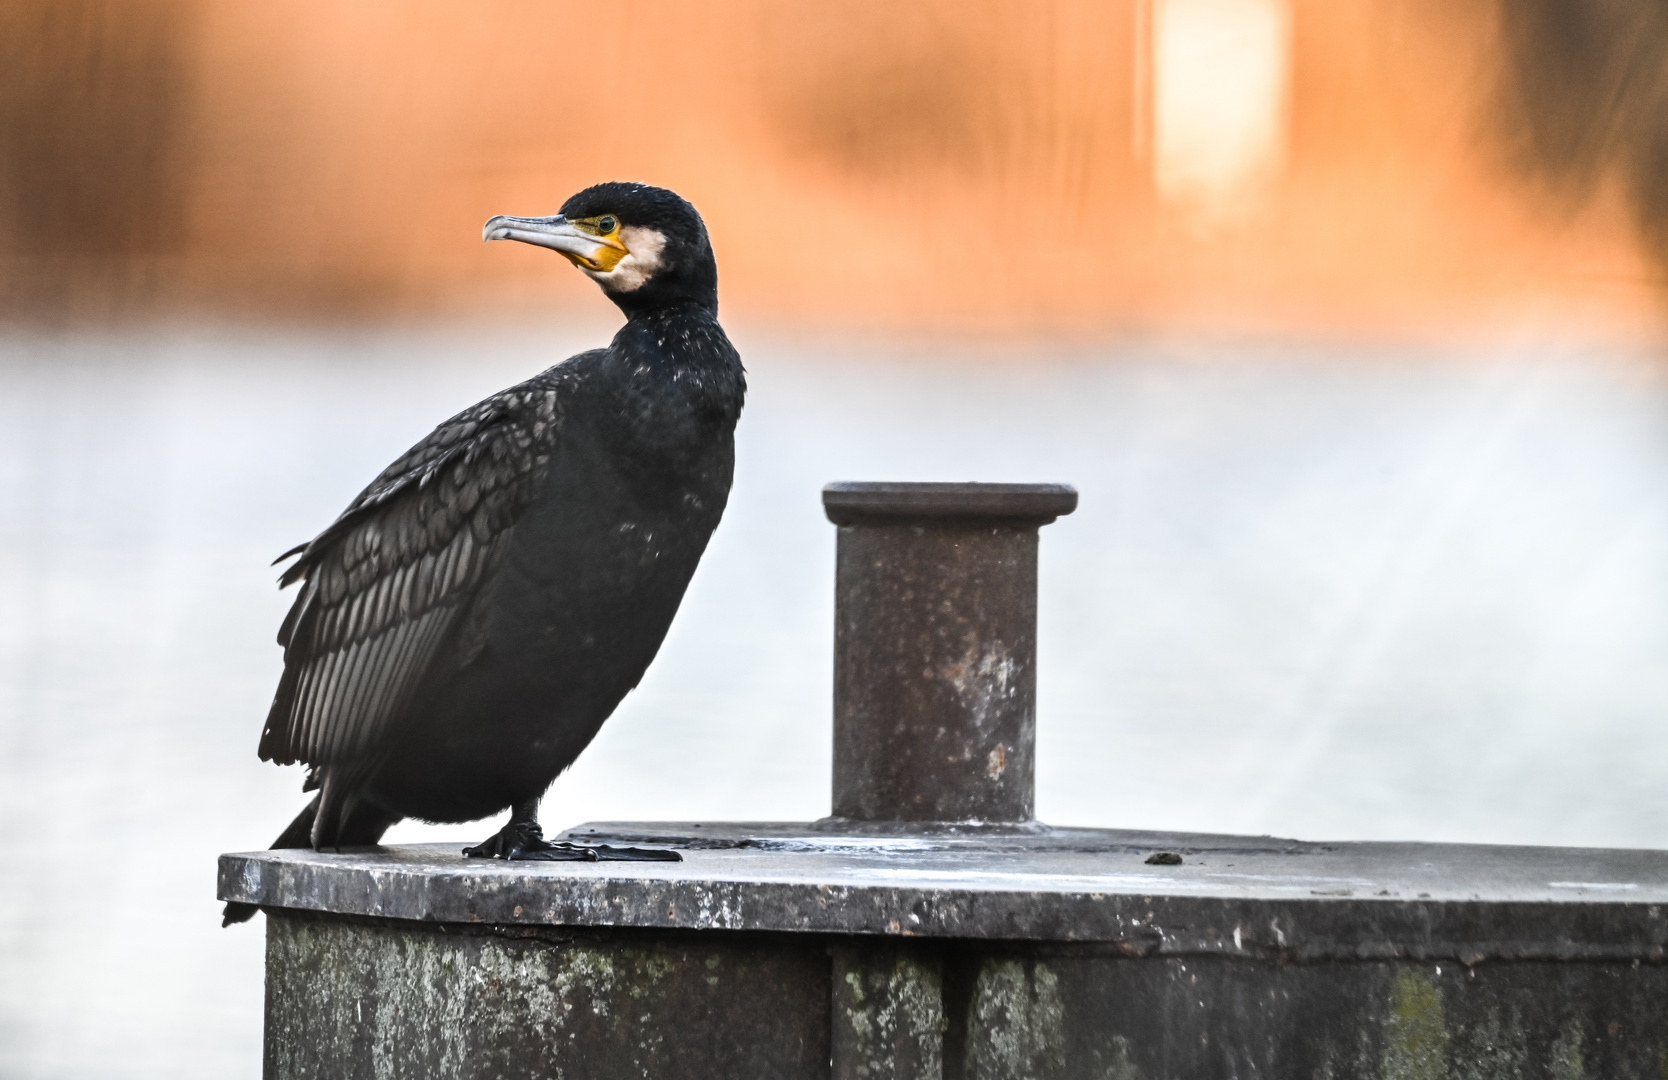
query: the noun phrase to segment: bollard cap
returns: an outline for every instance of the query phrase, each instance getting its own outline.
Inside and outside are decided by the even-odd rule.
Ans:
[[[897,525],[914,523],[937,524],[954,523],[1042,526],[1076,510],[1079,495],[1072,486],[1061,484],[949,483],[921,482],[835,482],[823,487],[823,502],[828,519],[838,526],[861,524]]]

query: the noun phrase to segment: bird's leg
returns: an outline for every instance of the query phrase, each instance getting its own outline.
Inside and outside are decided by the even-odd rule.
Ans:
[[[550,850],[553,846],[543,839],[542,830],[537,820],[538,799],[534,798],[512,805],[510,821],[496,834],[481,844],[463,850],[466,857],[495,858],[514,860],[536,857],[533,853]]]
[[[620,847],[603,844],[582,844],[565,841],[550,842],[543,839],[542,830],[536,819],[538,799],[512,805],[511,820],[495,835],[479,845],[464,849],[463,854],[468,857],[501,858],[509,860],[554,861],[683,861],[675,850]]]

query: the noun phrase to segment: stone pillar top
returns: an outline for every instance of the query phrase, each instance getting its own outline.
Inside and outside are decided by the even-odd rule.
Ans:
[[[934,521],[997,522],[1041,526],[1075,511],[1079,495],[1071,485],[1044,483],[838,482],[825,485],[822,495],[826,514],[835,525],[878,524],[908,524]]]
[[[1007,836],[931,829],[883,836],[862,825],[704,823],[593,823],[564,832],[563,840],[676,847],[684,862],[504,862],[463,858],[457,844],[394,847],[362,852],[262,851],[220,857],[219,899],[314,912],[447,923],[774,931],[940,938],[1112,942],[1129,955],[1198,955],[1303,961],[1412,957],[1428,960],[1590,960],[1662,962],[1668,955],[1668,852],[1405,843],[1312,843],[1280,838],[1063,828]]]

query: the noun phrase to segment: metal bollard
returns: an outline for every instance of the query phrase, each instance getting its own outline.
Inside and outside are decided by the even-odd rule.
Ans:
[[[1037,552],[1039,527],[1075,510],[1078,496],[1069,486],[1048,484],[912,483],[835,483],[822,491],[826,514],[838,528],[834,702],[833,814],[837,820],[1009,824],[1030,822],[1034,814]]]

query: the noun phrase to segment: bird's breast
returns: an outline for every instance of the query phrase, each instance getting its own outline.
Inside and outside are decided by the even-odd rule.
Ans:
[[[667,628],[726,503],[733,467],[733,447],[728,433],[703,448],[683,445],[670,452],[619,453],[614,431],[576,430],[553,454],[533,498],[514,527],[503,563],[480,602],[489,651],[520,657],[518,670],[582,670],[604,657],[626,665],[647,664]]]

